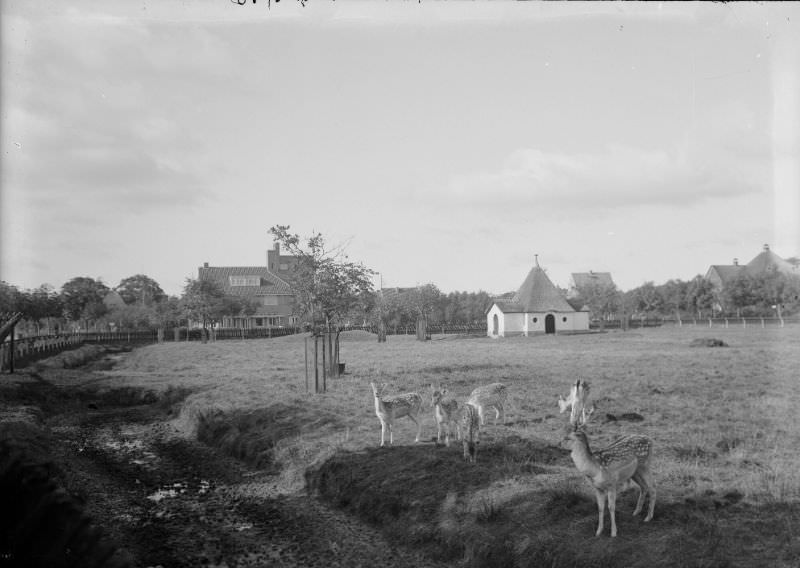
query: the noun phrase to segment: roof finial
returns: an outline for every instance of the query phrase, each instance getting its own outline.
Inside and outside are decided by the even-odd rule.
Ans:
[[[538,258],[538,254],[536,254],[534,255],[535,259],[535,263],[536,267],[539,267]]]

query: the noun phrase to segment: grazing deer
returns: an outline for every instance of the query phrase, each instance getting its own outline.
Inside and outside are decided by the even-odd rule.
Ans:
[[[441,443],[442,430],[445,434],[445,445],[449,447],[451,433],[454,429],[458,439],[461,439],[460,419],[461,417],[462,406],[454,399],[444,400],[444,397],[447,393],[447,389],[443,387],[437,388],[431,383],[431,402],[434,409],[434,416],[437,426],[437,444]]]
[[[634,481],[639,489],[638,501],[633,514],[638,515],[643,508],[645,493],[650,497],[648,513],[644,521],[649,522],[653,518],[656,496],[656,491],[650,479],[649,469],[653,443],[649,437],[641,435],[631,435],[620,438],[604,449],[592,452],[584,428],[574,425],[569,428],[567,438],[571,446],[571,457],[577,469],[589,479],[595,489],[599,519],[596,537],[603,533],[605,504],[607,499],[611,522],[611,537],[617,537],[617,530],[615,512],[617,492],[630,480]]]
[[[594,403],[587,411],[590,389],[589,384],[584,380],[578,379],[575,384],[571,388],[567,400],[559,396],[558,401],[559,409],[562,414],[568,409],[570,409],[570,424],[573,426],[580,424],[585,424],[589,416],[594,410]]]
[[[480,429],[480,417],[478,409],[471,404],[467,403],[463,407],[461,415],[460,427],[464,459],[472,463],[476,463]]]
[[[505,424],[505,415],[504,408],[507,398],[507,388],[501,383],[494,383],[479,387],[473,390],[466,403],[477,407],[481,425],[485,425],[485,411],[490,408],[494,408],[496,414],[494,422],[496,426],[498,418],[502,415],[502,420]]]
[[[422,403],[422,398],[418,393],[414,392],[388,396],[381,396],[377,385],[373,382],[370,383],[374,396],[375,412],[381,423],[381,447],[385,446],[385,434],[388,427],[391,446],[393,443],[393,424],[396,419],[406,416],[410,418],[417,426],[417,434],[414,442],[419,442],[421,433],[421,424],[417,418],[419,414]],[[383,384],[381,390],[387,385]]]

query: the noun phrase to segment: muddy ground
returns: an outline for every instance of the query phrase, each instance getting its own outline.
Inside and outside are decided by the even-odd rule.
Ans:
[[[255,470],[217,450],[180,435],[169,423],[186,393],[173,392],[166,395],[131,389],[102,392],[93,387],[92,374],[109,367],[109,358],[75,370],[37,368],[36,372],[24,369],[0,379],[0,401],[5,421],[25,420],[42,432],[57,483],[75,497],[106,539],[117,547],[113,564],[141,567],[183,567],[328,566],[443,566],[409,549],[388,544],[382,533],[304,493],[285,495],[274,492],[274,472]],[[5,553],[0,566],[24,565]]]

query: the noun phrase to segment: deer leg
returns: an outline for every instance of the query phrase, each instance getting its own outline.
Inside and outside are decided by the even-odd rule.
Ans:
[[[633,475],[632,479],[636,483],[638,491],[638,497],[636,506],[633,515],[636,516],[641,512],[644,504],[645,497],[645,493],[649,493],[649,489],[646,482],[638,472]]]
[[[598,527],[596,532],[596,536],[600,536],[602,534],[604,526],[604,522],[605,504],[606,496],[604,492],[596,489],[596,497],[598,508]]]
[[[649,507],[648,514],[644,520],[646,522],[650,521],[653,517],[656,500],[656,491],[651,481],[647,483],[649,502]]]
[[[382,448],[385,444],[385,440],[386,424],[382,419],[381,421],[381,441],[380,445]]]
[[[421,431],[421,424],[416,418],[409,414],[409,418],[417,425],[417,434],[415,439],[415,443],[420,441]]]
[[[437,423],[437,444],[440,444],[441,442],[442,428],[442,423]]]
[[[611,525],[611,537],[617,537],[617,528],[615,518],[615,514],[616,496],[617,494],[615,486],[608,491],[608,506],[610,515]]]

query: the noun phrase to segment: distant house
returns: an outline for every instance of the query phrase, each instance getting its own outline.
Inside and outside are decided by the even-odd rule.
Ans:
[[[216,281],[226,293],[248,299],[257,305],[255,313],[247,315],[225,316],[220,327],[253,329],[295,325],[299,319],[293,313],[294,295],[289,282],[281,276],[289,277],[297,260],[294,256],[281,255],[279,245],[275,243],[275,248],[267,253],[267,266],[219,267],[210,266],[206,263],[198,269],[198,279]]]
[[[579,294],[579,289],[593,285],[599,287],[607,287],[614,288],[615,284],[609,272],[595,272],[590,270],[589,272],[577,273],[572,273],[570,283],[567,294],[567,298],[576,298]]]
[[[711,265],[704,277],[713,284],[719,292],[728,284],[741,275],[746,274],[752,276],[756,276],[773,272],[778,272],[783,274],[800,276],[800,268],[794,259],[785,260],[770,250],[769,244],[765,244],[761,253],[757,254],[747,265],[740,265],[737,259],[733,259],[733,265]]]
[[[573,308],[539,265],[537,261],[518,290],[510,300],[495,298],[486,313],[488,333],[489,337],[502,337],[520,335],[551,334],[561,332],[587,331],[589,327],[589,311],[577,311]]]

